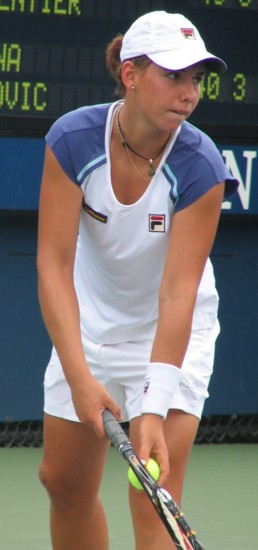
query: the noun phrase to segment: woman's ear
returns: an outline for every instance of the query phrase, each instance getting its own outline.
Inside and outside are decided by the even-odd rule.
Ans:
[[[135,88],[136,73],[135,66],[133,62],[129,60],[127,60],[123,62],[121,72],[121,77],[126,90],[134,90]]]

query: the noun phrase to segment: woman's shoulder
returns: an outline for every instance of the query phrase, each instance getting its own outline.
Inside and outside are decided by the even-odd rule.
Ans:
[[[237,180],[230,173],[226,166],[219,150],[211,138],[206,134],[188,122],[184,122],[181,127],[180,132],[174,145],[166,161],[168,168],[163,168],[168,180],[170,178],[172,186],[171,194],[177,210],[184,208],[199,198],[215,185],[223,181],[226,181],[224,201],[230,199],[236,191],[238,184]]]
[[[102,105],[85,106],[64,114],[54,122],[47,134],[46,139],[48,143],[52,144],[63,136],[69,134],[74,134],[88,132],[92,130],[103,129],[105,128],[107,118],[110,104],[100,104]]]
[[[210,154],[220,155],[216,145],[212,139],[204,132],[195,126],[190,123],[186,121],[182,124],[178,138],[176,143],[176,147],[181,150],[184,149],[187,154],[191,153],[195,155],[199,154],[205,157],[209,158]]]
[[[105,104],[86,107],[82,107],[66,114],[59,118],[52,126],[46,136],[46,141],[52,150],[59,163],[70,179],[79,185],[85,174],[85,168],[91,165],[94,160],[105,158],[105,131],[107,118],[110,104]]]

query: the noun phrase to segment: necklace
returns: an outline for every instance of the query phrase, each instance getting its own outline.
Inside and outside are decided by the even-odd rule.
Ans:
[[[149,181],[152,177],[152,175],[148,175],[146,176],[139,171],[136,165],[133,160],[132,156],[131,156],[128,148],[126,147],[125,146],[125,150],[129,160],[134,169],[138,175],[144,179]]]
[[[146,179],[148,179],[154,176],[155,174],[155,170],[154,166],[153,161],[160,156],[160,155],[164,150],[167,144],[168,140],[166,142],[162,149],[155,157],[151,158],[145,157],[133,149],[128,143],[125,139],[121,128],[120,121],[119,117],[122,106],[121,106],[118,112],[117,117],[117,128],[120,135],[121,141],[122,146],[124,147],[128,155],[130,161],[133,166],[139,175],[140,175]],[[132,159],[129,153],[129,151],[130,151],[136,155],[144,160],[149,162],[148,172],[148,176],[145,176],[139,172]]]

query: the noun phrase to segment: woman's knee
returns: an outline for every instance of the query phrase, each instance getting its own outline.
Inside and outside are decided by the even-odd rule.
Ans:
[[[75,506],[80,504],[84,506],[86,501],[94,502],[98,493],[103,473],[108,446],[108,442],[100,440],[94,435],[93,431],[79,423],[71,422],[58,418],[46,415],[44,422],[44,456],[39,469],[39,477],[42,484],[48,492],[52,504],[64,506]]]
[[[48,494],[52,504],[62,508],[68,507],[77,503],[79,504],[86,489],[84,488],[85,484],[78,478],[69,474],[68,472],[63,472],[61,468],[56,469],[43,460],[39,469],[39,478],[41,483],[46,490]]]
[[[136,546],[137,549],[148,548],[171,548],[171,540],[164,526],[150,501],[145,493],[137,491],[133,488],[131,486],[129,490],[130,500],[130,506],[134,532],[135,536]]]

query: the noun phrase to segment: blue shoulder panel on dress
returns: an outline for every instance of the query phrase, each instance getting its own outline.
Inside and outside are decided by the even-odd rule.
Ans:
[[[187,122],[184,122],[173,148],[169,154],[163,167],[163,173],[171,185],[170,196],[174,205],[175,211],[182,210],[194,202],[215,185],[223,181],[226,181],[224,200],[228,200],[236,191],[238,186],[238,181],[231,175],[226,166],[221,155],[213,141],[205,134]]]
[[[105,139],[105,131],[108,112],[110,104],[105,104],[86,107],[82,107],[74,111],[68,113],[59,118],[51,127],[46,137],[46,141],[52,150],[63,169],[71,180],[80,185],[88,174],[102,164],[106,162]]]

